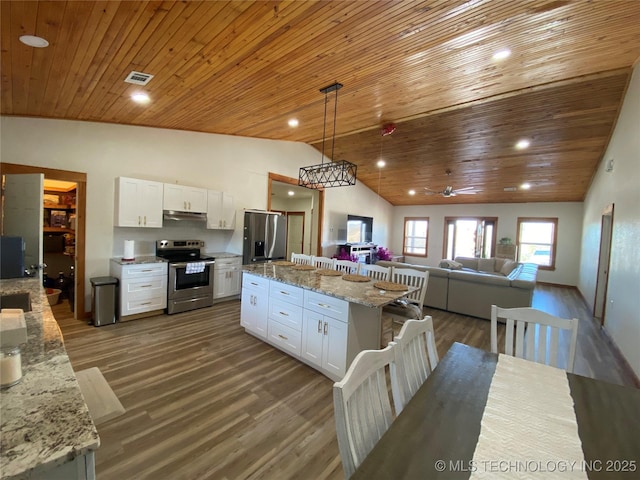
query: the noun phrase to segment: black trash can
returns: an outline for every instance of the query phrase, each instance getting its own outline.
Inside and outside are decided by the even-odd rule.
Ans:
[[[92,313],[94,326],[101,326],[116,323],[116,312],[118,279],[114,277],[96,277],[90,279],[92,287]]]

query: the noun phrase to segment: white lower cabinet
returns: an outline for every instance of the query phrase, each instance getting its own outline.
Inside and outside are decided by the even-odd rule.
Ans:
[[[119,289],[120,295],[119,316],[121,320],[132,315],[138,315],[163,309],[167,307],[167,289],[168,263],[159,263],[137,264],[122,265],[116,262],[111,262],[111,274],[119,279]]]
[[[347,342],[348,334],[348,324],[344,322],[318,313],[314,311],[305,309],[303,315],[302,344],[302,351],[301,356],[310,363],[340,378],[346,373]]]
[[[241,287],[242,261],[242,257],[233,257],[231,258],[216,258],[214,265],[214,299],[220,299],[240,294]]]
[[[247,330],[263,338],[267,338],[267,320],[269,312],[269,280],[261,277],[244,273],[242,284],[241,309],[241,325]]]

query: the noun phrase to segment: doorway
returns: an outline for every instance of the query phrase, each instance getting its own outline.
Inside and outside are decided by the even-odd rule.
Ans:
[[[291,200],[287,200],[287,204],[294,206],[284,208],[282,204],[277,197],[274,197],[274,193],[282,187],[289,191],[299,192],[307,196],[311,202],[311,209],[309,212],[309,216],[304,222],[308,228],[304,229],[304,239],[303,252],[312,255],[322,255],[322,224],[324,205],[324,190],[312,190],[298,186],[298,179],[269,172],[268,181],[268,189],[267,210],[281,210],[289,212],[298,212],[304,210],[291,203]]]
[[[75,276],[74,281],[75,302],[74,315],[76,319],[89,317],[91,312],[85,313],[85,247],[86,225],[86,173],[7,163],[2,162],[0,166],[0,175],[17,174],[43,173],[45,180],[53,180],[76,183],[75,203],[75,243],[72,258],[75,265],[74,272]]]
[[[594,316],[603,326],[605,321],[607,293],[609,272],[612,235],[614,206],[611,204],[603,211],[601,219],[601,228],[600,245],[594,306]]]

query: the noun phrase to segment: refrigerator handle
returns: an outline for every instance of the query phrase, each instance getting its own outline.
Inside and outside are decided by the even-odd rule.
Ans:
[[[265,259],[270,259],[272,254],[271,249],[272,240],[269,231],[269,223],[270,215],[266,214],[268,215],[265,215]]]

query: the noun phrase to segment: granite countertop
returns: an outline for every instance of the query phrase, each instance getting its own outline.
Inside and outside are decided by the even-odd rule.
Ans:
[[[228,252],[207,252],[203,255],[209,256],[215,258],[229,258],[242,257],[242,255],[240,254]]]
[[[341,276],[328,276],[320,275],[312,271],[295,270],[288,266],[280,266],[269,263],[263,263],[243,266],[243,271],[281,282],[345,300],[349,302],[360,304],[370,307],[382,307],[418,288],[408,286],[406,291],[385,291],[374,287],[375,280],[367,282],[354,282],[343,280]]]
[[[169,262],[165,259],[154,255],[150,255],[148,256],[137,256],[132,260],[127,260],[120,258],[122,257],[117,257],[111,258],[111,261],[121,265],[133,265],[140,264],[161,263],[165,263]]]
[[[31,295],[32,312],[25,312],[28,341],[21,349],[23,378],[21,382],[0,392],[0,463],[2,467],[1,479],[28,478],[34,473],[48,470],[98,448],[100,444],[98,434],[83,397],[65,349],[61,332],[49,306],[47,298],[39,279],[28,279],[0,280],[0,289],[3,295],[28,291]]]

